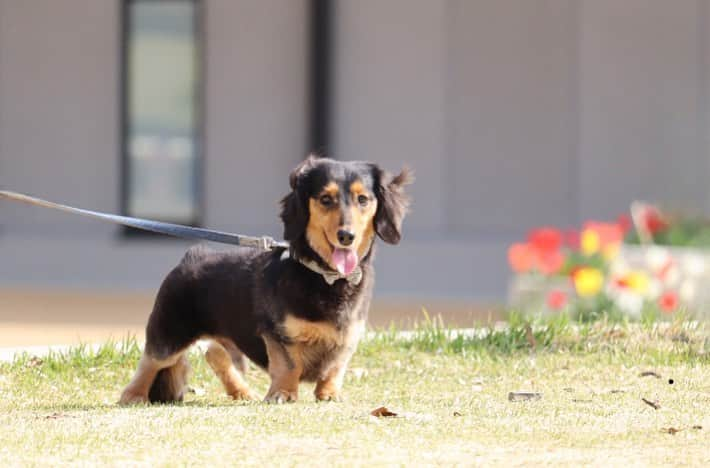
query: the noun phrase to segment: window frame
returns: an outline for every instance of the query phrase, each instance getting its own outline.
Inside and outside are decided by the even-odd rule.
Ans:
[[[205,13],[205,2],[201,0],[168,0],[172,2],[192,3],[194,8],[193,29],[195,44],[196,79],[192,105],[195,118],[194,137],[195,161],[194,180],[196,213],[192,219],[172,219],[168,217],[156,219],[160,221],[199,227],[203,225],[204,211],[204,180],[206,156],[205,133],[205,82],[206,57],[204,21]],[[129,140],[130,90],[131,92],[129,51],[131,23],[130,10],[132,4],[139,2],[161,2],[165,0],[121,0],[119,19],[120,23],[119,58],[120,77],[119,104],[120,113],[119,125],[120,209],[120,213],[125,216],[134,216],[129,211],[131,157],[129,153],[130,144]],[[165,237],[154,233],[125,226],[121,226],[120,234],[124,237]]]

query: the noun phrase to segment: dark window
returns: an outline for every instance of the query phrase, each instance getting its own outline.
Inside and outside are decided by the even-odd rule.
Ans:
[[[199,27],[201,2],[186,0],[123,0],[122,75],[123,79],[122,114],[123,212],[128,215],[189,224],[199,224],[201,199],[200,188],[202,160],[201,109],[201,53]]]

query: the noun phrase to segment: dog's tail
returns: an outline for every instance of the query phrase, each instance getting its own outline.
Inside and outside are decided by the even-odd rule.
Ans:
[[[179,402],[183,400],[184,394],[187,389],[187,381],[190,371],[190,365],[184,353],[173,366],[160,370],[151,386],[149,393],[149,399],[151,403],[166,403]]]

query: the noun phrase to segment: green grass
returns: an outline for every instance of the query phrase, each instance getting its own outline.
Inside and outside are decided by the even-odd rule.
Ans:
[[[380,332],[361,344],[345,380],[346,403],[314,403],[312,385],[302,384],[300,402],[280,406],[229,401],[198,352],[191,353],[193,393],[180,405],[122,408],[114,404],[133,371],[141,350],[132,339],[98,349],[79,348],[38,359],[26,355],[0,365],[0,463],[39,465],[70,463],[117,464],[128,462],[155,465],[262,465],[479,464],[606,463],[709,465],[710,461],[710,343],[707,327],[688,322],[629,324],[604,321],[579,325],[562,318],[532,324],[515,315],[507,328],[492,327],[474,335],[462,335],[430,319],[405,338],[391,330]],[[506,396],[513,390],[531,390],[543,393],[540,401],[510,402]],[[263,395],[269,383],[265,373],[252,368],[246,378]],[[400,415],[393,418],[374,418],[368,413],[382,404]],[[661,403],[657,411],[641,401],[641,397]],[[662,378],[638,376],[651,369]],[[674,436],[662,431],[669,427],[680,429]]]

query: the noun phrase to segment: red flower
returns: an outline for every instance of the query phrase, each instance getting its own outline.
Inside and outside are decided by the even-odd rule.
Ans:
[[[600,243],[602,248],[609,245],[612,245],[621,243],[623,239],[623,228],[618,224],[593,221],[585,223],[583,230],[589,230],[595,232],[599,237]]]
[[[567,294],[563,291],[557,290],[553,290],[548,293],[547,298],[547,304],[549,308],[555,310],[559,310],[563,308],[567,303]]]
[[[560,248],[562,241],[562,234],[558,229],[551,227],[541,227],[530,232],[528,236],[528,241],[533,247],[533,248],[539,252],[548,253],[556,251]]]
[[[668,223],[663,218],[660,211],[656,207],[650,206],[645,206],[641,214],[641,223],[643,223],[643,227],[651,234],[654,234],[660,231],[664,230],[668,227]]]
[[[533,267],[535,263],[535,254],[530,245],[521,243],[515,243],[508,250],[508,260],[512,270],[517,273],[524,273],[530,271]]]
[[[679,303],[678,295],[673,291],[665,291],[660,297],[658,301],[659,306],[663,312],[667,313],[671,313],[678,307]]]
[[[617,224],[620,228],[622,232],[624,235],[630,231],[632,227],[632,221],[630,216],[626,214],[622,214],[617,217]]]
[[[508,261],[512,270],[517,273],[525,273],[535,269],[541,273],[547,275],[552,275],[558,272],[563,267],[565,259],[563,254],[559,250],[549,251],[543,251],[536,249],[532,244],[516,243],[511,246],[508,250]]]
[[[576,264],[578,265],[573,265],[570,269],[569,274],[569,278],[573,280],[574,280],[574,278],[580,269],[584,268],[584,266],[582,265]]]
[[[565,245],[574,250],[579,250],[580,246],[580,232],[575,229],[568,229],[564,234]]]
[[[536,259],[536,266],[540,272],[546,275],[552,275],[557,273],[563,267],[565,259],[562,253],[558,250],[554,251],[548,252],[538,252]]]
[[[508,251],[508,258],[511,268],[518,273],[523,273],[534,269],[545,275],[552,275],[558,272],[563,267],[565,259],[560,249],[562,242],[562,233],[557,229],[550,227],[543,227],[531,231],[528,236],[528,242],[524,244],[520,243],[512,245]]]

